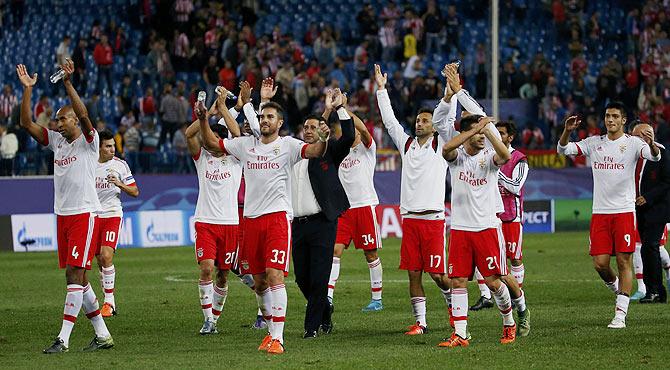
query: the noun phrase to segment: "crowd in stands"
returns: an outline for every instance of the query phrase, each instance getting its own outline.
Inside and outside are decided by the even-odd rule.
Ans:
[[[328,23],[311,22],[303,34],[294,34],[277,25],[269,32],[261,32],[256,22],[268,15],[268,1],[139,1],[134,14],[143,39],[139,44],[140,62],[115,76],[115,61],[133,47],[126,30],[112,22],[93,21],[88,37],[64,36],[53,57],[59,62],[72,57],[78,70],[73,77],[75,87],[86,96],[87,108],[98,129],[111,128],[116,134],[118,156],[128,159],[136,172],[152,171],[154,164],[141,153],[169,153],[182,172],[194,171],[187,158],[183,129],[194,117],[191,109],[199,90],[205,90],[211,103],[217,84],[235,92],[240,81],[250,82],[257,103],[261,80],[272,75],[279,87],[274,99],[286,109],[286,124],[281,133],[300,137],[302,118],[313,112],[322,112],[325,90],[338,87],[349,93],[349,105],[369,126],[382,149],[391,146],[379,118],[371,75],[372,63],[380,62],[389,75],[389,94],[396,114],[411,131],[415,114],[422,106],[432,107],[444,92],[440,66],[454,58],[463,61],[460,71],[464,86],[478,99],[490,98],[490,49],[485,38],[464,38],[471,31],[465,23],[488,20],[488,0],[443,3],[435,0],[403,2],[385,1],[380,10],[362,1],[350,7],[358,29],[351,32]],[[659,142],[670,144],[670,5],[668,1],[646,0],[638,2],[612,1],[626,16],[616,30],[605,26],[608,16],[588,7],[586,0],[541,0],[539,18],[551,21],[530,31],[552,39],[563,58],[544,50],[531,50],[519,36],[501,37],[500,98],[524,101],[538,111],[535,117],[513,117],[522,130],[514,146],[530,149],[553,148],[565,117],[575,113],[583,116],[583,126],[578,133],[580,138],[603,133],[602,110],[607,101],[622,100],[630,108],[629,117],[653,123]],[[40,150],[23,142],[29,138],[17,131],[19,94],[8,81],[0,94],[0,144],[5,131],[17,134],[19,151]],[[52,92],[40,96],[34,110],[34,120],[45,127],[54,128],[55,98],[65,93],[56,86]],[[538,7],[529,0],[501,0],[501,23],[513,24],[528,16],[527,12]],[[0,2],[0,23],[17,25],[20,14],[16,7],[30,6],[30,2],[10,1],[12,9]],[[99,100],[110,97],[116,99],[116,114],[105,116]],[[93,55],[96,84],[89,80],[86,60]],[[617,51],[601,50],[605,40],[617,45]],[[4,29],[0,37],[17,37],[12,29]],[[567,73],[558,73],[568,60]],[[114,78],[122,82],[116,89]]]

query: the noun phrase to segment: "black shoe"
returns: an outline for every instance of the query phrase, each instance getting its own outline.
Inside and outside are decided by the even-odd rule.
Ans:
[[[334,326],[335,325],[331,322],[327,322],[329,323],[322,323],[320,327],[322,334],[331,334],[333,330]]]
[[[303,337],[303,339],[310,339],[317,338],[318,335],[316,330],[312,330],[308,331],[305,331]]]
[[[54,342],[51,346],[43,350],[43,354],[47,354],[64,353],[69,351],[68,347],[65,346],[63,340],[58,337],[56,337]]]
[[[493,302],[491,298],[486,298],[482,296],[481,296],[477,302],[472,306],[468,310],[476,311],[484,309],[491,308],[494,306]]]
[[[651,293],[646,293],[648,294],[644,296],[646,297],[641,298],[639,302],[642,304],[661,303],[663,303],[659,294]]]

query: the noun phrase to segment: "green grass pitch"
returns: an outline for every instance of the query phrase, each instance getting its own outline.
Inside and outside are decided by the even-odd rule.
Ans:
[[[587,253],[588,235],[583,232],[525,236],[526,294],[532,317],[532,334],[508,346],[500,346],[501,318],[496,309],[469,313],[469,328],[473,337],[470,347],[451,350],[437,348],[437,344],[450,333],[445,305],[438,290],[429,278],[425,278],[429,332],[422,336],[408,337],[401,334],[413,321],[409,301],[406,273],[398,270],[399,240],[385,240],[381,256],[384,268],[384,311],[364,314],[361,309],[369,300],[369,274],[361,251],[348,250],[343,257],[341,274],[335,296],[335,333],[312,340],[301,340],[305,302],[290,275],[288,281],[289,303],[285,334],[286,354],[274,357],[256,351],[264,333],[249,328],[256,315],[256,303],[251,291],[236,279],[231,281],[228,300],[219,323],[219,335],[203,337],[197,334],[203,320],[198,299],[196,265],[191,247],[119,250],[115,260],[117,271],[116,298],[120,314],[106,321],[117,345],[113,349],[90,354],[79,352],[93,337],[92,327],[82,313],[70,339],[70,353],[48,356],[40,353],[59,332],[65,291],[64,272],[59,270],[55,253],[0,253],[0,368],[267,368],[406,368],[609,368],[668,367],[670,334],[670,311],[667,305],[644,306],[631,302],[626,329],[615,331],[606,328],[614,313],[614,296],[598,279]],[[101,295],[96,272],[92,272],[91,280],[100,299]],[[479,297],[476,285],[470,284],[470,303]]]

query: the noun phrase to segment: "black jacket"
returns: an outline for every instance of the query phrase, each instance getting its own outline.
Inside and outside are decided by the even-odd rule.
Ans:
[[[670,162],[667,151],[663,148],[659,148],[661,153],[661,160],[657,162],[647,161],[643,170],[640,187],[640,195],[645,198],[646,204],[640,207],[636,207],[636,211],[648,221],[666,222],[670,222]]]
[[[341,213],[347,210],[350,206],[348,199],[338,177],[338,170],[341,163],[350,152],[350,148],[354,141],[354,128],[352,119],[341,121],[342,135],[339,140],[330,139],[325,153],[321,158],[309,159],[308,168],[310,183],[316,199],[325,217],[331,221],[337,219]]]

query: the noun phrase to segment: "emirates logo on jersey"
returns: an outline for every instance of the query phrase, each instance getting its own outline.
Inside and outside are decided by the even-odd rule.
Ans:
[[[76,156],[71,156],[73,157],[65,157],[60,159],[56,159],[54,160],[54,164],[60,167],[65,167],[74,162],[78,159],[77,158]]]
[[[114,185],[112,183],[108,182],[106,178],[96,177],[96,189],[103,190],[112,188]]]
[[[592,165],[592,168],[596,170],[623,170],[625,169],[625,165],[621,163],[616,162],[614,158],[610,156],[604,156],[603,160],[602,162],[594,161]]]
[[[211,172],[208,169],[205,174],[205,178],[212,181],[219,181],[227,179],[231,177],[232,176],[230,172],[226,171],[222,172],[218,169]]]
[[[255,162],[249,161],[246,162],[246,168],[250,170],[276,170],[280,169],[279,163],[270,161],[268,156],[262,156],[258,155]]]
[[[486,185],[488,182],[486,178],[479,178],[473,173],[469,171],[461,171],[459,174],[458,179],[467,183],[472,186],[476,186],[474,187]]]
[[[354,159],[350,158],[346,158],[342,163],[341,161],[340,167],[346,169],[356,166],[356,165],[360,164],[360,160],[356,158]]]

